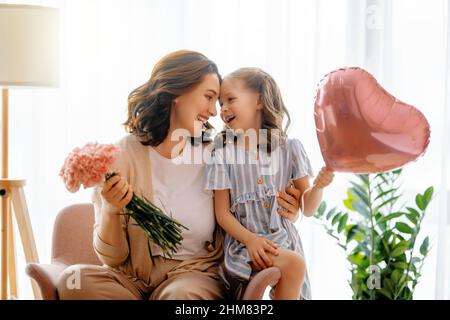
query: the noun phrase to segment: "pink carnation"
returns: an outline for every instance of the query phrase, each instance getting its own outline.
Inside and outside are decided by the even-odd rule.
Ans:
[[[106,174],[110,172],[119,153],[119,148],[112,144],[87,143],[84,147],[81,148],[75,147],[66,159],[64,164],[61,169],[59,174],[62,178],[68,190],[72,192],[77,192],[82,184],[86,188],[101,184],[104,180]]]

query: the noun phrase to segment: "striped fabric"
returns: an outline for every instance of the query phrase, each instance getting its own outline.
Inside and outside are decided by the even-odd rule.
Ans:
[[[230,189],[231,211],[238,220],[250,231],[274,241],[278,247],[293,250],[304,256],[302,245],[298,232],[292,222],[282,216],[276,211],[279,206],[276,200],[278,190],[283,190],[289,185],[291,181],[308,175],[313,177],[313,170],[302,143],[297,139],[286,139],[269,155],[262,151],[257,158],[255,152],[251,152],[229,144],[224,148],[216,148],[212,153],[210,162],[206,167],[206,184],[205,189],[212,190],[219,190]],[[249,255],[245,246],[230,236],[226,234],[224,240],[225,266],[227,273],[247,282],[252,274]],[[301,292],[305,299],[311,299],[311,293],[309,280],[307,272]]]

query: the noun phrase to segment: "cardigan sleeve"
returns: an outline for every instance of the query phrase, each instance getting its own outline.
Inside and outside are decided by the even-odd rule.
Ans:
[[[120,219],[122,224],[122,233],[120,238],[121,242],[117,245],[112,245],[104,241],[100,236],[98,230],[102,221],[102,217],[108,214],[115,214],[116,209],[105,200],[104,199],[101,194],[102,189],[101,185],[94,188],[91,196],[91,200],[94,206],[95,218],[93,233],[93,248],[101,262],[109,266],[115,267],[123,263],[127,258],[129,254],[129,245],[126,234],[127,223],[124,215],[120,215]],[[126,159],[126,154],[121,150],[117,161],[115,164],[115,170],[119,170],[122,176],[129,182],[129,172],[127,169],[128,165]]]

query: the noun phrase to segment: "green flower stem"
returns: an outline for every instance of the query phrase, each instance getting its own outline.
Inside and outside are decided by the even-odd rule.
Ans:
[[[148,240],[152,242],[161,248],[164,257],[172,257],[172,253],[177,252],[177,246],[183,241],[182,232],[182,228],[189,230],[189,229],[164,213],[161,209],[157,207],[147,199],[145,197],[141,198],[133,194],[132,200],[127,204],[125,212],[120,214],[128,215],[136,221],[136,225],[142,228]],[[106,175],[105,178],[107,180],[114,176],[114,172]],[[154,262],[152,252],[149,244],[149,251],[153,262]]]

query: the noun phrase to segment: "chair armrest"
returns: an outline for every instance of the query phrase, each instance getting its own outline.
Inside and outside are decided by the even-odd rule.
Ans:
[[[276,285],[281,277],[281,272],[278,267],[270,267],[260,271],[255,275],[251,278],[245,290],[242,300],[261,300],[267,287]]]
[[[58,277],[67,266],[63,264],[49,264],[29,263],[26,267],[26,272],[28,276],[35,280],[39,287],[41,292],[42,298],[45,300],[58,300],[57,285]]]

